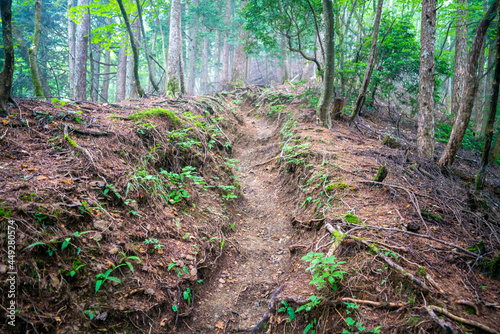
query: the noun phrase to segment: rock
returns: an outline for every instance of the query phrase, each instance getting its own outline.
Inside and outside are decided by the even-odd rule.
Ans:
[[[223,284],[225,283],[225,281],[222,277],[220,280],[219,278],[219,282]]]
[[[155,290],[151,288],[147,288],[144,292],[145,294],[150,295],[155,295]]]
[[[194,266],[190,271],[190,276],[195,277],[196,279],[197,275],[197,270]]]
[[[105,230],[108,226],[108,223],[106,221],[102,220],[97,220],[93,222],[94,228],[97,229],[101,231]]]
[[[7,272],[7,266],[3,264],[0,264],[0,274],[3,274]]]
[[[116,246],[115,246],[108,252],[112,255],[116,255],[119,251],[119,248]]]
[[[194,261],[195,259],[195,257],[191,255],[189,255],[189,254],[185,256],[185,259],[188,261]]]

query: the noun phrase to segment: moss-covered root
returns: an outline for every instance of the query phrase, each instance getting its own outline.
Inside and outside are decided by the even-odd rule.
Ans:
[[[326,257],[331,257],[329,256],[335,255],[334,254],[340,246],[343,241],[347,235],[340,230],[340,229],[341,228],[337,229],[330,224],[326,222],[325,226],[327,230],[331,233],[332,233],[335,238],[335,239],[332,245],[328,251]]]
[[[377,174],[373,180],[374,181],[379,182],[383,182],[386,177],[388,173],[388,172],[385,166],[380,166]]]

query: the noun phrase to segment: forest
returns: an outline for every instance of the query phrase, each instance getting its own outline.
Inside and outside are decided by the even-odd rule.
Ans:
[[[0,0],[0,223],[0,278],[11,285],[0,298],[0,332],[27,333],[238,333],[500,333],[500,117],[497,113],[500,85],[500,0],[83,0]]]

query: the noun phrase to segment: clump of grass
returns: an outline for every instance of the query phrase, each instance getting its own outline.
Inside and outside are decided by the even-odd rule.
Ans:
[[[359,220],[361,220],[356,215],[350,214],[346,214],[344,218],[346,222],[354,224],[359,224]]]
[[[177,115],[173,111],[165,109],[157,108],[152,108],[154,109],[150,109],[139,111],[136,113],[129,115],[128,119],[136,120],[153,117],[156,116],[164,116],[168,117],[174,121],[174,123],[180,123],[180,120]]]

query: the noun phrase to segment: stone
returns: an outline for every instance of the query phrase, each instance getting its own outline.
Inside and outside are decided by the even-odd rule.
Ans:
[[[102,231],[106,229],[108,227],[108,223],[106,221],[102,220],[97,220],[93,222],[94,229],[95,228]]]

